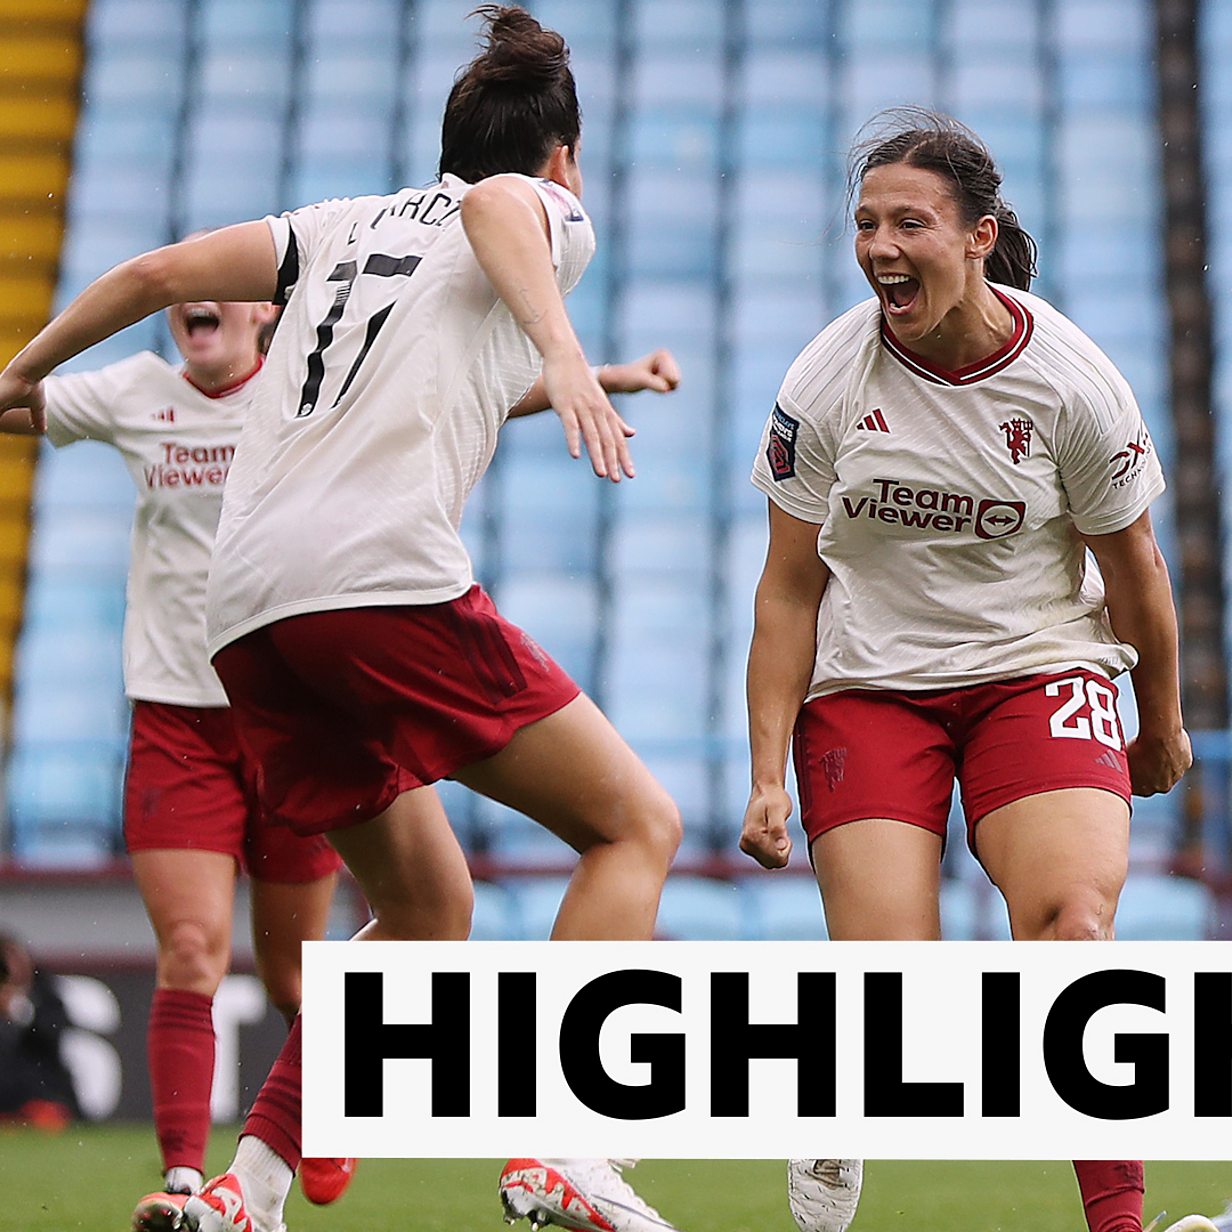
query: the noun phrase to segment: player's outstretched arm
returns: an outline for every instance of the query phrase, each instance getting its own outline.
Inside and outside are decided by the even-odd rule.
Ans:
[[[41,380],[61,363],[151,313],[177,303],[212,300],[231,301],[270,301],[277,290],[277,269],[272,236],[263,221],[240,224],[137,256],[111,269],[96,280],[24,347],[0,374],[0,411],[13,407],[30,407],[36,429],[43,429]]]
[[[601,387],[606,394],[633,393],[649,390],[660,393],[671,392],[679,386],[680,370],[673,354],[665,348],[660,348],[638,359],[622,364],[605,364],[597,370],[596,375]],[[521,417],[550,409],[541,376],[509,412],[509,418]],[[624,429],[627,436],[635,435],[635,429],[626,425]]]
[[[1167,567],[1155,539],[1149,513],[1145,511],[1132,525],[1112,534],[1083,536],[1098,563],[1104,579],[1108,614],[1116,638],[1135,647],[1139,660],[1131,673],[1139,718],[1139,733],[1127,746],[1132,790],[1141,797],[1169,791],[1192,764],[1192,753],[1181,710],[1177,621]]]
[[[815,658],[818,609],[830,574],[817,553],[818,526],[792,516],[769,501],[770,536],[767,557],[755,597],[755,627],[748,660],[747,691],[752,787],[739,842],[740,849],[768,869],[786,866],[793,846],[786,826],[793,806],[784,785],[790,735],[809,687]]]
[[[476,259],[496,291],[543,357],[544,396],[562,421],[570,454],[578,458],[584,442],[595,474],[619,482],[622,473],[631,477],[635,474],[626,441],[627,427],[613,408],[591,370],[568,317],[555,276],[548,239],[548,219],[538,193],[521,177],[495,176],[477,183],[462,199],[461,218]]]

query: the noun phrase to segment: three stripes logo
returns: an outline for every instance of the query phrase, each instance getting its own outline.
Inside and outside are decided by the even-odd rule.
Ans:
[[[864,430],[889,434],[891,431],[884,417],[880,407],[868,415],[856,425],[858,430]]]

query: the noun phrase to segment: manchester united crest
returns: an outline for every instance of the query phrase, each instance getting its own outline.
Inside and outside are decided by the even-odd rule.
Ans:
[[[1030,456],[1033,427],[1032,421],[1024,418],[1013,418],[1000,424],[1000,430],[1005,433],[1007,446],[1014,464],[1018,465],[1023,459]]]

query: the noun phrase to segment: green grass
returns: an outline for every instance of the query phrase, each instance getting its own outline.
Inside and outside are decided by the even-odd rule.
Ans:
[[[868,1165],[864,1198],[854,1232],[1081,1232],[1083,1223],[1072,1172],[1067,1163],[970,1163],[874,1162]],[[147,1125],[76,1128],[56,1138],[25,1132],[0,1132],[0,1232],[64,1232],[81,1227],[96,1232],[126,1232],[132,1203],[159,1180],[153,1138]],[[312,1208],[296,1192],[286,1214],[292,1232],[447,1232],[501,1229],[496,1191],[498,1161],[407,1161],[365,1160],[351,1192],[334,1208]],[[785,1199],[781,1161],[645,1161],[632,1176],[644,1196],[686,1232],[794,1232]],[[1232,1195],[1232,1164],[1159,1163],[1148,1166],[1147,1218],[1166,1208],[1172,1218],[1194,1211],[1213,1213]],[[211,1144],[210,1166],[221,1169],[229,1158],[234,1135],[220,1131]]]

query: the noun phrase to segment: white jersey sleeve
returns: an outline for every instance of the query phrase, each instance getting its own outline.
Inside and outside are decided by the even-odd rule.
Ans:
[[[854,363],[867,347],[870,313],[867,303],[846,312],[811,341],[790,366],[777,395],[775,406],[764,428],[751,482],[786,512],[805,521],[822,524],[828,516],[830,490],[836,479],[835,462],[841,437],[841,417]]]
[[[593,255],[594,247],[593,230],[577,198],[566,189],[550,180],[531,180],[531,184],[544,206],[549,226],[549,239],[553,264],[562,293],[567,295],[580,279]]]
[[[1157,453],[1129,385],[1107,360],[1067,399],[1058,423],[1057,463],[1075,527],[1084,535],[1112,534],[1132,524],[1164,489],[1165,483]]]
[[[44,385],[47,410],[47,438],[56,449],[86,438],[115,445],[116,408],[127,399],[135,379],[148,364],[150,353],[143,353],[97,370],[46,378]]]
[[[781,390],[764,428],[752,476],[753,483],[786,512],[804,521],[819,524],[824,523],[828,514],[830,489],[835,479],[833,455],[825,446],[816,426]]]
[[[274,302],[284,306],[299,280],[301,272],[307,265],[312,255],[337,219],[354,207],[355,203],[352,199],[332,199],[264,218],[273,238],[278,269],[277,289]]]

